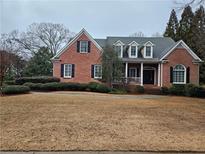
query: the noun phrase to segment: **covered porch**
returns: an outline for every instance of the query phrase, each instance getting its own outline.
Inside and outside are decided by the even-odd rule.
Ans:
[[[124,65],[123,74],[124,82],[127,84],[139,85],[143,86],[146,85],[161,86],[161,64],[158,62],[130,62],[126,61],[125,63],[124,61]]]

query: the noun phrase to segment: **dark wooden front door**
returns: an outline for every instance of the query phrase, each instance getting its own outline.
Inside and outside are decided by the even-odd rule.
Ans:
[[[143,73],[143,83],[146,84],[154,84],[154,70],[144,70]]]

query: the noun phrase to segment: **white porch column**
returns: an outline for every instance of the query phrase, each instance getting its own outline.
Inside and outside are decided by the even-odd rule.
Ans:
[[[161,73],[160,68],[161,66],[160,65],[162,64],[158,63],[158,81],[157,82],[159,87],[160,85],[160,79]]]
[[[127,84],[128,71],[128,63],[126,61],[125,66],[125,80]]]
[[[143,63],[141,61],[141,68],[140,72],[141,70],[140,78],[141,80],[140,85],[143,86]]]

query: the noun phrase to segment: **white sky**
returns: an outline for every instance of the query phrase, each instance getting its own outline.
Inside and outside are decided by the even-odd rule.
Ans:
[[[46,22],[59,23],[63,24],[73,32],[78,33],[83,27],[95,38],[104,38],[107,36],[128,36],[135,32],[142,31],[146,36],[150,36],[154,33],[158,32],[163,33],[165,29],[171,10],[175,7],[173,0],[135,0],[130,1],[120,0],[114,0],[110,1],[106,0],[95,0],[90,1],[84,0],[73,1],[65,0],[0,0],[0,33],[7,33],[15,29],[20,31],[24,31],[31,23],[36,22]]]

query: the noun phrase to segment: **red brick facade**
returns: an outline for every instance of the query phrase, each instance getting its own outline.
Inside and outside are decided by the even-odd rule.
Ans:
[[[93,65],[97,64],[101,64],[101,53],[102,55],[101,47],[99,47],[89,34],[85,33],[80,33],[78,37],[73,41],[70,44],[67,49],[66,49],[60,54],[59,58],[54,57],[53,62],[53,76],[61,79],[61,82],[73,82],[84,83],[93,82],[98,82],[98,80],[94,79],[91,74],[92,66]],[[155,70],[155,79],[154,81],[155,85],[165,86],[169,87],[172,83],[170,81],[170,67],[174,68],[177,64],[181,64],[185,66],[187,69],[189,66],[189,83],[198,84],[199,84],[199,64],[195,64],[193,63],[194,59],[191,55],[186,49],[182,47],[179,47],[175,49],[164,59],[168,60],[165,63],[161,64],[161,69],[160,68],[158,71],[158,61],[152,64],[152,63],[145,64],[144,67],[147,67],[152,66]],[[61,64],[74,64],[75,66],[74,73],[74,77],[68,78],[66,78],[62,77]],[[77,51],[77,42],[80,41],[90,41],[90,52],[86,53],[81,53]],[[138,73],[140,73],[140,61],[138,64]],[[128,63],[128,67],[137,66],[130,63],[129,65]],[[161,70],[160,74],[161,75],[157,75],[159,70]],[[137,76],[141,77],[141,75],[140,74]]]
[[[197,84],[199,84],[199,66],[198,64],[194,64],[193,61],[194,60],[192,56],[185,50],[187,49],[181,48],[177,48],[165,58],[169,61],[168,62],[163,64],[162,69],[163,73],[163,85],[161,86],[169,86],[171,85],[170,80],[170,67],[173,67],[177,65],[178,64],[183,64],[186,68],[189,67],[190,69],[190,83]]]
[[[77,52],[77,41],[81,41],[82,40],[86,41],[90,41],[88,37],[84,34],[82,34],[76,41],[71,44],[69,48],[62,53],[59,58],[61,60],[59,61],[54,61],[53,64],[53,76],[61,79],[61,82],[74,82],[85,83],[93,81],[98,81],[91,78],[91,65],[96,64],[100,64],[101,51],[97,48],[93,42],[91,42],[90,48],[90,52],[88,53],[81,53]],[[72,78],[65,78],[61,77],[61,64],[75,64],[75,76]]]

